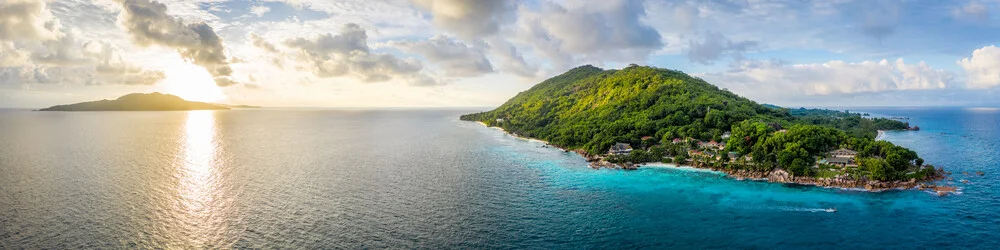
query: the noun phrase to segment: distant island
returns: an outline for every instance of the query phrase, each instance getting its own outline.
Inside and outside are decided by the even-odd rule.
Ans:
[[[955,191],[953,187],[939,187],[921,182],[943,179],[947,173],[928,164],[913,151],[876,138],[880,131],[914,129],[907,123],[891,119],[866,117],[861,114],[821,109],[789,109],[771,105],[762,105],[679,71],[634,65],[619,70],[606,70],[589,65],[579,67],[544,81],[520,93],[492,111],[463,115],[460,119],[498,127],[514,135],[542,140],[553,146],[576,152],[585,157],[593,168],[635,169],[640,165],[656,162],[710,169],[726,173],[736,178],[877,191],[892,189],[932,189],[942,195]]]
[[[256,108],[261,108],[261,106],[245,105],[233,105],[221,104],[217,104],[215,105],[219,105],[231,108],[243,108],[247,109]]]
[[[147,94],[141,93],[136,93],[125,95],[114,100],[103,100],[64,105],[58,105],[38,110],[40,111],[168,111],[191,110],[228,110],[231,108],[224,105],[199,102],[187,101],[177,96],[155,92]]]

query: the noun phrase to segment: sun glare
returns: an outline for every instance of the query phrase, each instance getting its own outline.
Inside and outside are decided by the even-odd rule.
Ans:
[[[217,102],[225,99],[226,97],[221,88],[216,85],[211,75],[202,67],[186,62],[181,62],[165,70],[166,79],[163,80],[162,85],[166,93],[175,95],[190,101]]]

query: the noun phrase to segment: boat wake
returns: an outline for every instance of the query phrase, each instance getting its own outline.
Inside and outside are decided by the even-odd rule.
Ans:
[[[837,211],[836,208],[811,208],[789,207],[778,207],[779,210],[787,211],[800,212],[825,212],[832,213]]]

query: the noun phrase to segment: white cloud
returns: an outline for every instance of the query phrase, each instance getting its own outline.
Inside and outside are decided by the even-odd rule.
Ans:
[[[781,99],[790,95],[828,95],[869,93],[900,90],[944,89],[952,86],[955,75],[950,72],[931,68],[925,63],[907,64],[901,59],[890,61],[884,59],[880,61],[865,61],[854,63],[839,61],[831,61],[824,63],[790,65],[774,61],[745,61],[736,68],[727,72],[701,75],[709,82],[731,89],[735,92],[766,100]]]
[[[253,6],[250,8],[250,12],[258,17],[262,17],[263,15],[271,10],[269,7],[257,5],[258,6]]]
[[[967,88],[976,88],[974,89],[991,88],[1000,85],[1000,48],[991,45],[974,50],[970,58],[964,58],[956,62],[965,70],[968,79],[966,85]]]
[[[50,10],[46,8],[46,1],[38,0],[5,0],[0,3],[0,40],[49,40],[58,38],[61,34],[59,21],[54,18]]]
[[[7,41],[0,41],[0,68],[5,67],[10,67],[21,66],[29,63],[28,59],[29,57],[28,53],[18,48],[13,42]]]
[[[0,84],[8,86],[27,86],[31,84],[63,84],[102,85],[110,84],[143,85],[153,84],[164,78],[163,71],[147,70],[122,60],[120,49],[105,42],[80,41],[78,32],[67,32],[43,1],[29,1],[17,0],[2,3],[3,7],[0,12],[4,17],[0,19],[0,72]],[[3,41],[9,39],[13,41]]]

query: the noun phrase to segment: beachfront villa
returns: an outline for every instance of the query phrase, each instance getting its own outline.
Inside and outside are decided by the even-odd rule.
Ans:
[[[609,155],[620,155],[629,154],[632,150],[632,148],[630,144],[626,143],[617,143],[611,147],[608,152]]]
[[[848,158],[854,158],[857,154],[857,152],[852,150],[842,148],[830,152],[827,154],[831,157]]]
[[[836,157],[826,158],[826,163],[828,164],[835,165],[843,167],[852,166],[856,166],[856,164],[854,160],[854,158]]]
[[[698,142],[698,145],[700,148],[713,149],[721,150],[725,148],[725,143],[719,143],[715,141],[712,141],[708,142]]]
[[[728,152],[727,156],[732,160],[730,161],[734,161],[740,156],[738,152]]]
[[[857,166],[857,164],[854,159],[857,156],[857,152],[852,150],[841,148],[828,153],[828,158],[827,158],[820,162],[823,163],[840,166],[842,167]]]

